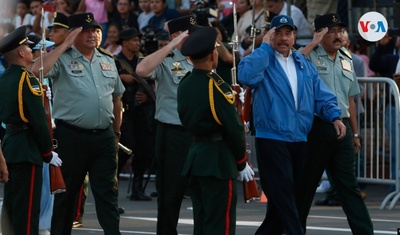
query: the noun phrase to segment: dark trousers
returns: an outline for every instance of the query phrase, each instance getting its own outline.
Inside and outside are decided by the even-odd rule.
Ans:
[[[23,234],[38,235],[39,223],[40,204],[42,180],[42,167],[37,166],[30,163],[21,163],[19,164],[8,164],[9,180],[4,186],[4,197],[1,218],[1,222],[2,234],[7,235],[16,235]]]
[[[328,171],[344,211],[353,234],[362,234],[364,235],[373,234],[373,226],[366,206],[361,196],[357,181],[355,174],[355,159],[354,157],[355,151],[352,138],[352,132],[348,120],[344,120],[347,129],[345,138],[338,141],[336,132],[332,124],[324,121],[316,117],[312,128],[308,136],[309,151],[310,153],[307,159],[304,167],[304,171],[301,183],[301,193],[298,199],[302,202],[299,205],[299,212],[303,228],[306,229],[306,222],[314,196],[324,169]]]
[[[188,178],[181,175],[183,167],[186,160],[191,142],[191,135],[183,129],[183,127],[158,123],[156,135],[156,159],[157,163],[156,182],[158,196],[157,235],[177,235],[177,226],[181,204],[186,190],[188,186]]]
[[[117,200],[118,196],[116,188],[116,172],[117,168],[115,135],[111,126],[105,131],[98,133],[90,133],[82,132],[64,125],[57,124],[55,131],[55,136],[58,141],[58,147],[56,150],[63,162],[61,169],[66,185],[66,192],[55,195],[51,229],[51,235],[70,235],[74,218],[75,208],[78,195],[86,174],[89,173],[90,186],[94,197],[97,216],[99,222],[104,231],[104,235],[119,235],[119,216]]]
[[[292,143],[268,139],[256,138],[256,144],[257,158],[261,184],[262,188],[268,199],[266,216],[255,234],[258,235],[280,235],[285,232],[288,235],[300,235],[304,234],[297,211],[296,198],[300,190],[299,183],[304,162],[307,155],[307,146],[306,142],[298,142]]]
[[[236,180],[228,179],[224,180],[213,177],[207,177],[191,176],[191,199],[193,203],[194,225],[194,235],[235,235],[236,219],[237,189],[237,185]]]

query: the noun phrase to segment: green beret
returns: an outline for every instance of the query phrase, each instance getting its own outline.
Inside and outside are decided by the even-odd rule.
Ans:
[[[189,15],[190,16],[185,16],[177,18],[172,20],[167,23],[168,29],[170,34],[172,34],[179,31],[184,31],[189,30],[189,32],[192,32],[199,28],[201,26],[198,26],[196,20],[193,16]]]
[[[68,17],[64,14],[60,12],[54,12],[54,20],[52,25],[47,27],[50,29],[53,27],[57,27],[69,29],[68,21]]]
[[[28,37],[26,35],[26,26],[21,26],[5,36],[5,37],[0,40],[0,53],[3,54],[9,52],[13,50],[21,45],[29,45],[34,44],[33,42],[29,41]]]
[[[189,36],[183,44],[181,50],[181,52],[183,55],[191,57],[193,59],[200,59],[205,57],[211,53],[215,48],[218,45],[216,41],[218,33],[215,28],[211,27],[202,27],[189,35]]]
[[[317,17],[314,21],[314,25],[315,31],[319,31],[321,28],[328,27],[328,28],[333,27],[338,25],[344,27],[346,27],[346,24],[342,23],[338,14],[332,13],[328,14],[327,14]]]
[[[94,17],[92,13],[88,12],[89,13],[82,13],[70,15],[68,18],[68,24],[71,29],[73,28],[82,27],[83,29],[84,30],[93,27],[98,28],[102,30],[101,26],[94,20]]]

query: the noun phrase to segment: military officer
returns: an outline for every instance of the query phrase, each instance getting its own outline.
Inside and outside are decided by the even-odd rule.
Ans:
[[[69,16],[68,25],[72,30],[63,43],[42,57],[44,62],[43,68],[44,74],[53,79],[54,100],[53,105],[53,116],[56,122],[55,135],[59,141],[57,150],[64,163],[61,169],[64,177],[67,189],[65,193],[55,195],[54,205],[51,229],[51,234],[71,234],[71,229],[78,192],[88,171],[89,179],[97,210],[102,213],[97,213],[98,220],[106,235],[110,234],[115,235],[120,234],[119,228],[118,193],[116,189],[116,172],[117,168],[116,149],[120,134],[121,117],[122,113],[121,98],[124,88],[118,74],[113,58],[100,52],[97,48],[96,34],[99,27],[95,21],[92,13],[83,13]],[[36,74],[40,69],[36,62],[32,69]]]
[[[306,227],[306,221],[316,189],[325,168],[329,172],[344,211],[353,234],[373,234],[373,225],[367,208],[361,196],[354,170],[355,161],[354,154],[358,152],[360,145],[356,115],[356,109],[353,96],[360,93],[360,92],[351,57],[342,48],[342,41],[346,25],[342,22],[337,14],[326,14],[316,18],[314,23],[315,29],[314,40],[308,45],[300,51],[307,56],[317,69],[321,79],[329,88],[336,95],[341,112],[341,118],[347,129],[346,135],[343,139],[339,140],[336,132],[332,127],[332,123],[325,122],[320,118],[316,116],[314,119],[313,126],[308,135],[309,155],[305,163],[300,185],[301,191],[298,200],[299,214],[304,230]]]
[[[217,30],[211,27],[205,27],[192,33],[182,46],[182,54],[191,58],[194,68],[180,83],[177,94],[178,100],[178,111],[181,122],[192,136],[193,141],[186,160],[182,173],[191,178],[193,193],[191,197],[193,203],[194,223],[194,234],[235,234],[236,214],[236,179],[240,170],[240,179],[251,180],[254,174],[247,162],[245,156],[245,150],[244,129],[237,115],[234,104],[235,97],[229,85],[218,75],[211,71],[216,68],[218,62],[217,41]]]
[[[4,197],[2,211],[1,225],[3,234],[38,234],[40,203],[42,180],[42,166],[44,161],[58,166],[62,164],[56,152],[52,152],[52,143],[43,104],[43,90],[39,81],[27,68],[31,66],[33,57],[31,48],[28,46],[33,43],[25,36],[26,26],[22,26],[9,34],[0,41],[0,52],[11,65],[0,77],[0,85],[3,90],[0,99],[0,122],[6,123],[6,133],[2,143],[2,147],[9,172],[9,181],[4,187]]]

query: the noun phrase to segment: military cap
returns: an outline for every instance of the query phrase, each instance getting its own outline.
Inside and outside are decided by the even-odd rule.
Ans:
[[[191,33],[182,46],[181,51],[183,55],[191,57],[193,59],[200,59],[205,57],[211,53],[215,48],[219,44],[216,42],[218,33],[215,28],[206,26],[208,27],[203,27]]]
[[[184,31],[189,30],[189,34],[190,33],[194,31],[200,27],[200,26],[197,25],[196,19],[192,16],[184,16],[172,20],[167,23],[168,29],[170,34],[172,34],[179,31]]]
[[[263,27],[262,25],[262,28],[269,29],[271,24],[271,22],[273,18],[274,17],[278,15],[270,11],[265,11],[265,23]]]
[[[156,38],[157,36],[157,40],[169,40],[167,41],[171,40],[169,35],[167,31],[163,30],[161,30],[161,31],[157,33]]]
[[[68,24],[70,28],[82,27],[83,29],[84,30],[89,28],[94,27],[102,29],[100,25],[94,20],[94,17],[92,13],[88,12],[89,13],[81,13],[70,15],[68,18]]]
[[[69,29],[68,21],[68,17],[64,14],[60,12],[54,12],[54,20],[52,25],[47,27],[50,29],[53,27],[59,27]]]
[[[26,26],[21,26],[5,36],[5,37],[0,40],[0,53],[3,54],[9,52],[13,50],[21,45],[27,45],[34,44],[34,43],[30,41],[26,35]]]
[[[122,30],[119,34],[119,41],[118,39],[117,44],[122,44],[123,39],[124,40],[128,40],[135,37],[139,37],[139,39],[142,35],[142,34],[138,32],[135,28],[130,28],[128,29]]]
[[[272,28],[276,27],[276,29],[279,29],[284,26],[288,26],[294,29],[295,30],[297,30],[297,27],[294,25],[293,20],[290,16],[282,15],[276,15],[278,16],[274,16],[271,21],[270,28]]]
[[[318,16],[314,21],[314,25],[315,31],[319,31],[321,28],[328,27],[328,28],[333,27],[338,25],[344,27],[346,27],[346,24],[342,23],[338,14],[334,13],[330,13],[320,16]]]

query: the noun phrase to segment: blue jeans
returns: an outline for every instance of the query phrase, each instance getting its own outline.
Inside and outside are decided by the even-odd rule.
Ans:
[[[395,106],[388,105],[386,106],[385,119],[385,127],[389,137],[390,142],[391,141],[390,145],[391,159],[391,179],[396,179],[396,139],[397,137],[395,132],[396,118],[396,110]],[[389,189],[390,191],[391,192],[395,190],[395,185],[390,185]]]

